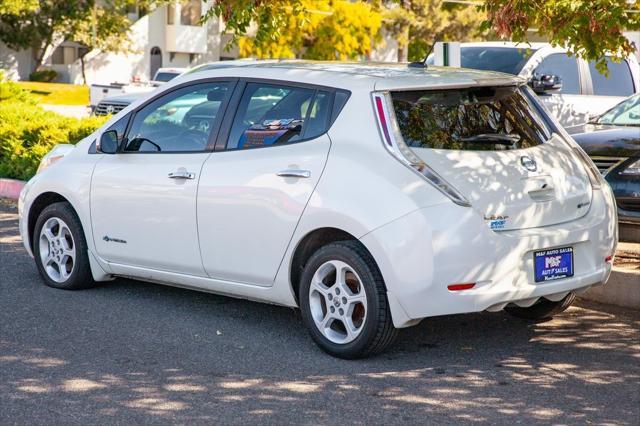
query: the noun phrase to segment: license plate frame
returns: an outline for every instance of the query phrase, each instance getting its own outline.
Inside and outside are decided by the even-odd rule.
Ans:
[[[570,246],[551,249],[540,250],[533,253],[534,271],[534,279],[536,283],[543,283],[568,278],[574,276],[574,248]]]

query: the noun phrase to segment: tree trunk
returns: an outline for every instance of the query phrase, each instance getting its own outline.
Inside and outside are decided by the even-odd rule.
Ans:
[[[84,86],[85,85],[87,85],[87,83],[85,71],[85,63],[84,59],[85,55],[81,55],[79,59],[80,59],[81,65],[81,72]]]
[[[406,46],[400,46],[399,44],[398,51],[398,62],[408,62],[408,45]]]
[[[409,27],[408,25],[402,30],[403,34],[400,39],[406,40],[406,45],[398,45],[398,62],[408,62],[408,54],[410,39]],[[401,0],[400,5],[404,10],[411,11],[411,0]]]
[[[31,72],[37,71],[43,64],[43,61],[45,53],[49,46],[48,42],[45,46],[40,49],[36,50],[34,53],[34,58],[35,62],[33,66],[32,67]]]

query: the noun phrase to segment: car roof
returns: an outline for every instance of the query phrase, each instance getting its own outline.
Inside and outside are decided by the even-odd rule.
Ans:
[[[156,72],[157,73],[162,72],[177,73],[181,73],[189,69],[189,68],[168,67],[167,67],[163,68],[159,68]]]
[[[285,60],[276,62],[272,61],[245,63],[241,66],[210,69],[186,74],[175,83],[207,77],[219,77],[223,76],[280,80],[314,84],[322,86],[350,89],[362,87],[371,90],[395,90],[405,88],[429,88],[462,87],[477,85],[511,85],[520,83],[522,80],[512,75],[495,72],[446,67],[409,67],[407,63],[312,61]]]
[[[552,47],[550,43],[542,42],[519,42],[497,41],[491,41],[487,42],[473,42],[461,43],[461,47],[497,47],[510,48],[527,49],[536,50],[544,48],[551,48],[555,49],[566,50],[558,47]]]

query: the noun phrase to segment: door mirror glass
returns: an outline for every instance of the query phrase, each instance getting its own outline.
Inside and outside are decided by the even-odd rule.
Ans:
[[[560,76],[551,74],[539,74],[535,73],[531,79],[529,84],[535,92],[539,94],[557,92],[561,91],[562,87],[562,80]]]
[[[116,154],[118,147],[118,135],[116,130],[110,130],[103,133],[100,138],[96,147],[97,152],[108,154]]]

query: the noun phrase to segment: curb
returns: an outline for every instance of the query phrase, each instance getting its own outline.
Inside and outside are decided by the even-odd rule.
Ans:
[[[12,179],[0,178],[0,197],[2,197],[17,200],[23,187],[25,186],[26,182],[18,180]]]
[[[640,271],[623,268],[614,267],[610,279],[606,284],[598,286],[594,286],[580,296],[581,298],[596,302],[608,304],[631,309],[640,310]]]

